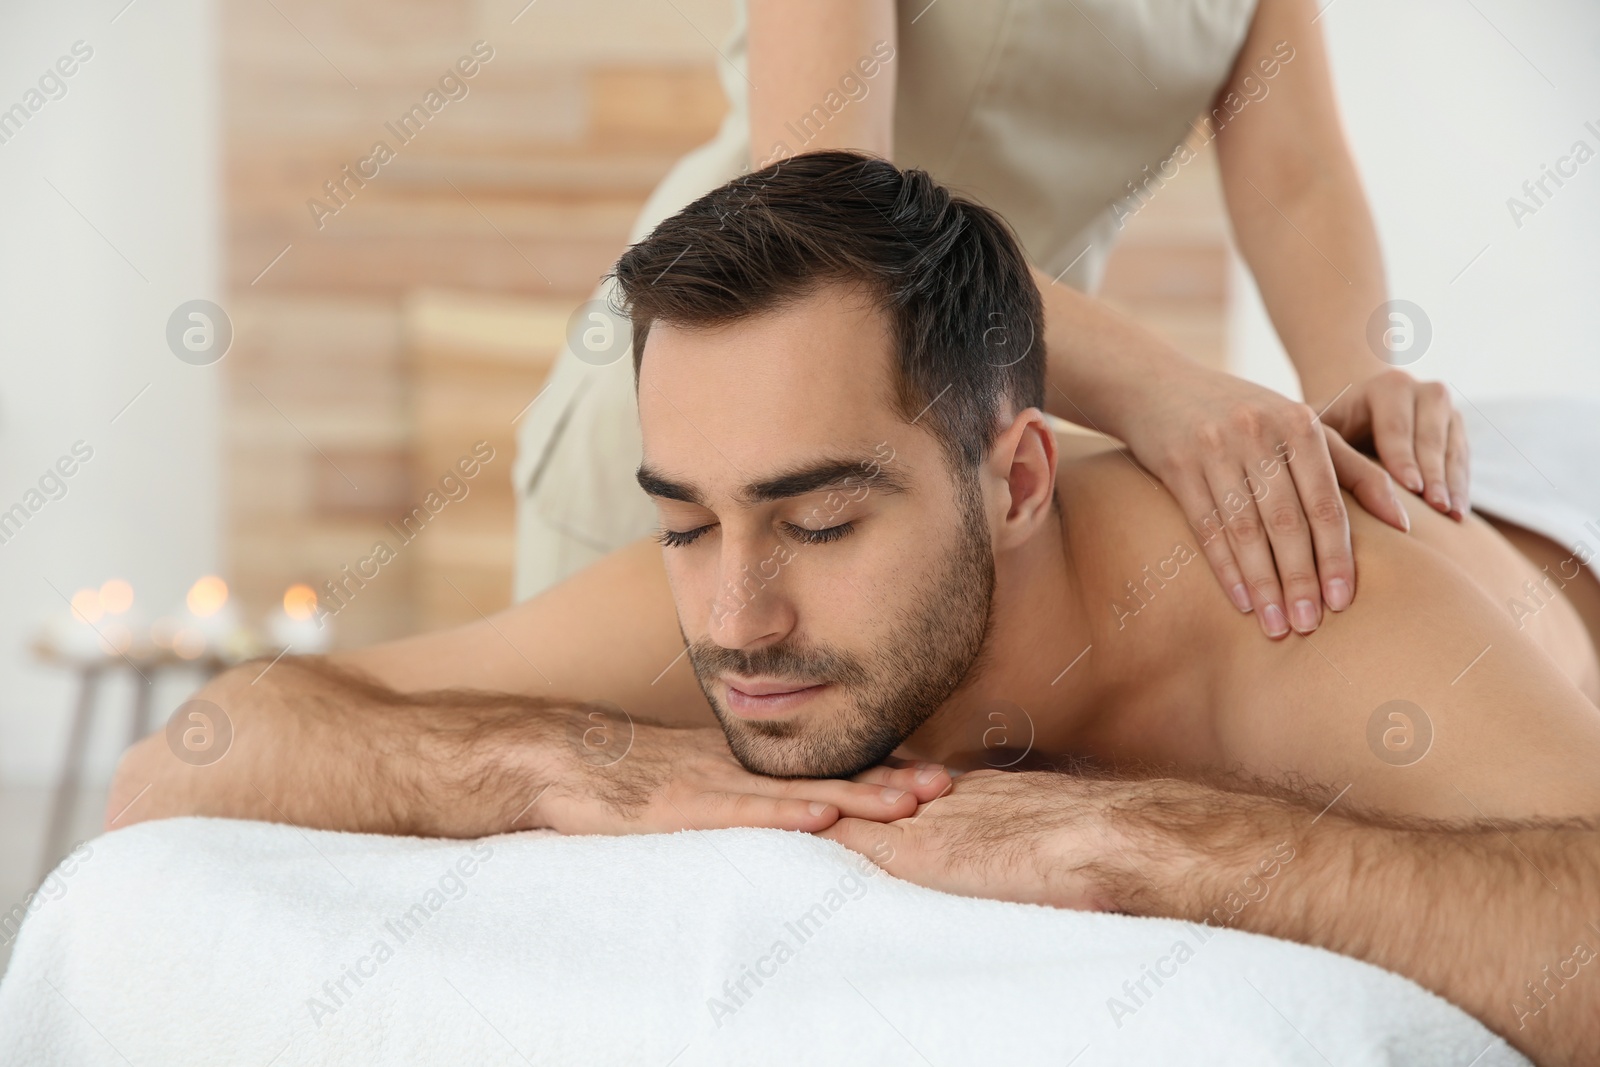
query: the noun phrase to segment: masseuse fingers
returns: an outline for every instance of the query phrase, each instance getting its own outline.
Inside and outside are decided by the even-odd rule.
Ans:
[[[1298,511],[1307,523],[1315,553],[1314,574],[1297,574],[1286,568],[1285,558],[1279,554],[1279,571],[1285,583],[1291,623],[1298,632],[1308,633],[1321,623],[1320,602],[1337,612],[1346,609],[1355,597],[1355,569],[1348,517],[1340,487],[1337,465],[1331,453],[1333,442],[1344,443],[1337,433],[1328,430],[1307,407],[1303,413],[1308,421],[1294,434],[1284,459],[1297,496]],[[1276,513],[1286,505],[1281,495],[1277,501],[1264,501],[1261,508],[1268,516],[1269,530],[1292,521]],[[1296,595],[1305,584],[1315,585],[1321,591],[1318,601]]]
[[[1367,511],[1383,521],[1403,531],[1410,531],[1409,517],[1387,472],[1347,443],[1338,433],[1330,428],[1325,428],[1329,452],[1341,485],[1350,491]]]
[[[1437,510],[1448,514],[1454,509],[1446,478],[1446,458],[1450,423],[1454,410],[1446,386],[1439,382],[1421,382],[1416,385],[1415,428],[1415,454],[1425,482],[1424,498]]]
[[[1313,632],[1321,623],[1323,596],[1318,573],[1326,567],[1330,581],[1336,577],[1349,581],[1353,576],[1348,544],[1347,523],[1331,461],[1310,409],[1306,409],[1307,422],[1302,432],[1295,433],[1287,455],[1287,464],[1274,469],[1269,462],[1261,468],[1265,476],[1258,484],[1265,486],[1257,502],[1276,563],[1289,624],[1300,634]]]
[[[1426,486],[1415,456],[1415,398],[1412,390],[1372,388],[1369,394],[1373,445],[1384,466],[1397,481],[1415,493],[1421,494]]]
[[[1273,638],[1284,637],[1290,630],[1282,605],[1282,593],[1278,580],[1278,570],[1261,516],[1251,490],[1252,485],[1259,492],[1262,483],[1253,480],[1247,485],[1242,467],[1219,468],[1216,475],[1208,474],[1208,484],[1227,517],[1225,527],[1230,546],[1243,574],[1264,633]]]
[[[1464,519],[1470,508],[1470,479],[1469,470],[1470,448],[1461,413],[1452,410],[1448,436],[1448,448],[1446,465],[1452,510],[1451,514],[1458,520]]]
[[[1247,613],[1253,610],[1253,603],[1243,575],[1225,532],[1227,513],[1214,498],[1204,479],[1180,467],[1163,479],[1185,516],[1215,576],[1236,608]]]

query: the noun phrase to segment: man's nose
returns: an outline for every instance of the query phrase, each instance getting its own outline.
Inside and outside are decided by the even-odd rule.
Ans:
[[[779,560],[783,557],[774,544],[762,545],[758,542],[740,545],[724,537],[717,590],[710,609],[710,638],[726,648],[744,648],[780,639],[792,630],[795,621],[792,603],[784,594],[784,577]]]

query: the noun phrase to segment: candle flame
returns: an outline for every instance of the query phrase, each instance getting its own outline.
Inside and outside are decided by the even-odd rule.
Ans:
[[[98,591],[92,588],[85,588],[77,591],[70,600],[74,616],[79,621],[92,624],[100,620],[105,613],[100,601],[100,597]]]
[[[203,618],[214,615],[221,609],[228,599],[228,589],[226,583],[218,576],[205,576],[196,581],[187,593],[186,602],[189,609],[195,616]]]
[[[110,579],[101,586],[98,594],[100,606],[109,614],[115,615],[124,613],[131,608],[134,600],[134,594],[130,583],[121,579]]]
[[[303,621],[312,617],[315,611],[318,600],[317,594],[310,586],[303,584],[294,584],[287,589],[283,598],[283,609],[288,617],[297,621]]]

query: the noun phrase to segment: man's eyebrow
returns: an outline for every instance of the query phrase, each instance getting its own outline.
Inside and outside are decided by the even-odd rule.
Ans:
[[[860,457],[829,458],[814,462],[744,486],[736,496],[746,506],[772,502],[819,491],[863,486],[880,493],[900,493],[907,489],[906,483],[897,475],[888,470],[877,455],[865,455]]]
[[[735,495],[739,503],[747,507],[778,501],[819,491],[864,486],[873,491],[884,493],[902,493],[908,488],[904,480],[884,466],[876,454],[857,457],[828,458],[795,468],[744,486]],[[674,481],[642,462],[636,473],[639,485],[649,496],[706,506],[703,496],[694,486]]]
[[[704,501],[698,490],[692,486],[672,481],[642,462],[636,472],[637,482],[646,494],[653,497],[680,501],[705,507]]]

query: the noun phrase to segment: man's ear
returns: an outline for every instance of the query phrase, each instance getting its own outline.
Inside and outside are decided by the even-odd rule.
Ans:
[[[995,533],[995,551],[1001,551],[1021,545],[1034,536],[1044,523],[1051,520],[1058,461],[1055,436],[1046,417],[1040,409],[1032,406],[1018,413],[994,442],[988,459],[989,471],[1009,497]]]

